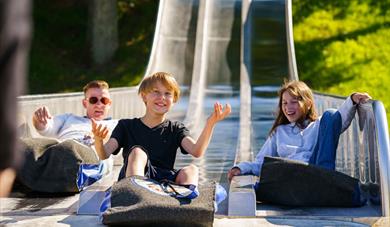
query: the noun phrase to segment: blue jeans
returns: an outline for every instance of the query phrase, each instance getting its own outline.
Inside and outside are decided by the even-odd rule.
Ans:
[[[317,142],[312,155],[308,163],[318,166],[331,170],[335,170],[336,152],[338,145],[339,139],[341,132],[342,122],[341,115],[338,111],[334,110],[327,110],[322,116],[320,121],[320,125],[318,137]]]
[[[341,134],[342,123],[341,114],[333,109],[325,111],[321,118],[318,139],[312,155],[308,163],[327,169],[331,170],[335,170],[336,155],[336,151],[338,146],[339,138]],[[360,206],[366,204],[366,199],[362,197],[360,187],[357,183],[352,194],[352,200],[355,206]]]
[[[312,155],[309,161],[309,164],[321,167],[332,171],[322,172],[322,177],[326,178],[330,176],[335,169],[336,153],[342,126],[342,121],[340,113],[335,110],[328,110],[322,115],[319,128],[319,132],[317,142]],[[294,204],[299,202],[303,205],[308,203],[312,205],[316,203],[322,203],[323,199],[316,200],[316,196],[311,200],[307,198],[307,195],[303,195],[299,193],[294,194],[294,189],[301,187],[300,191],[303,189],[308,190],[312,184],[302,183],[293,184],[292,189],[280,194],[287,195],[291,193],[292,198],[277,196],[275,198],[283,198],[285,202]],[[354,206],[361,206],[366,203],[366,199],[362,195],[358,181],[354,182],[349,180],[350,184],[352,184],[353,190],[348,196],[352,199],[347,203],[341,205]],[[279,187],[284,184],[286,179],[283,179],[279,182],[272,178],[272,182],[265,183],[265,187],[271,188],[273,195],[275,195],[274,189],[272,184],[277,184],[278,190],[283,191],[283,187]],[[260,193],[262,183],[261,181],[256,183],[255,187],[256,193]],[[308,169],[310,178],[309,181],[313,181],[311,173],[316,169]],[[329,182],[329,187],[335,187],[335,183]],[[334,197],[328,198],[334,202]],[[341,189],[345,188],[345,186],[341,185]],[[348,188],[350,185],[346,184]],[[268,177],[268,181],[269,181],[270,177]],[[327,190],[325,187],[323,190]],[[297,178],[299,178],[299,174]],[[302,180],[301,176],[300,180]]]

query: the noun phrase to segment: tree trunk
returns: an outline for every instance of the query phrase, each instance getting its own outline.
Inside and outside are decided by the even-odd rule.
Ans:
[[[118,47],[118,34],[117,11],[117,0],[88,0],[89,19],[88,24],[88,37],[91,50],[91,55],[93,63],[100,65],[110,61]]]

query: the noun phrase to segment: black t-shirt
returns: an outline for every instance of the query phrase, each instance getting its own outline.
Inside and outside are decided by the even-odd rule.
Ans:
[[[122,147],[123,149],[123,158],[126,160],[132,147],[137,145],[143,147],[147,153],[152,165],[162,168],[172,170],[174,165],[177,150],[180,146],[180,149],[183,154],[188,154],[181,146],[181,142],[183,138],[189,135],[189,131],[182,122],[166,120],[153,128],[150,128],[143,123],[139,118],[132,119],[123,119],[119,121],[112,133],[111,138],[115,138],[119,145],[118,149],[112,153],[117,154]]]

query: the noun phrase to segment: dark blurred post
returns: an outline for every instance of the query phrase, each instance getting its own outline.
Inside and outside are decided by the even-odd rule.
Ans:
[[[89,13],[88,26],[88,37],[90,44],[92,59],[94,64],[101,65],[106,63],[110,61],[114,55],[118,47],[118,31],[117,0],[88,0],[88,9]]]
[[[27,58],[30,46],[31,24],[31,0],[0,0],[0,95],[1,99],[0,110],[0,198],[8,195],[12,186],[16,174],[16,170],[21,163],[21,155],[17,148],[17,127],[18,121],[17,104],[17,98],[23,91],[27,67]]]

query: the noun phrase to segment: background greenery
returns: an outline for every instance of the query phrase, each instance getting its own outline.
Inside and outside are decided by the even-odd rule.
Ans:
[[[158,8],[158,1],[152,0],[118,0],[118,18],[119,46],[115,56],[108,64],[97,66],[93,65],[90,59],[90,52],[87,40],[87,31],[88,13],[87,0],[35,0],[33,10],[34,31],[30,55],[29,85],[27,93],[32,94],[51,93],[75,91],[80,91],[83,85],[92,79],[103,79],[109,81],[112,87],[137,85],[142,77],[147,64],[151,48]]]
[[[390,0],[293,0],[294,34],[296,54],[300,79],[306,82],[314,89],[318,91],[346,96],[355,91],[364,91],[370,93],[374,99],[380,100],[384,103],[387,113],[390,113],[390,96],[387,94],[390,81]],[[30,58],[29,81],[28,94],[79,91],[84,84],[93,79],[103,79],[109,81],[112,87],[129,86],[137,84],[141,78],[147,65],[149,54],[151,49],[158,6],[158,1],[152,0],[118,0],[119,47],[114,58],[109,63],[102,66],[95,66],[90,62],[87,38],[87,29],[88,13],[86,0],[35,0],[33,9],[34,29]]]
[[[375,99],[382,101],[386,109],[388,121],[390,124],[390,97],[389,93],[390,77],[390,0],[350,0],[346,1],[334,0],[293,0],[294,36],[297,61],[300,79],[306,82],[314,89],[318,91],[346,96],[355,91],[367,92]]]

